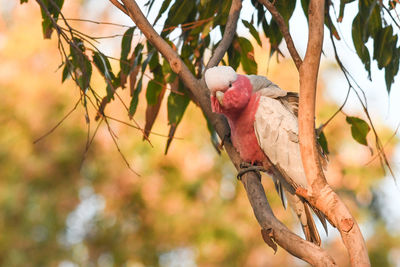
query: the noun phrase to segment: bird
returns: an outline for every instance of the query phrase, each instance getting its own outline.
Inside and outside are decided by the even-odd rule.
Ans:
[[[312,207],[305,199],[295,194],[297,187],[308,188],[307,182],[301,158],[298,135],[298,94],[293,92],[287,92],[264,76],[254,75],[245,75],[237,74],[231,66],[216,66],[206,70],[204,74],[205,82],[210,92],[211,107],[213,112],[223,114],[227,119],[231,130],[230,137],[243,162],[248,163],[243,165],[239,175],[249,170],[263,170],[271,176],[285,208],[285,198],[300,221],[306,240],[321,245],[321,239],[311,212],[311,208],[319,219],[327,232],[326,220],[322,212]],[[326,160],[321,157],[325,165]]]

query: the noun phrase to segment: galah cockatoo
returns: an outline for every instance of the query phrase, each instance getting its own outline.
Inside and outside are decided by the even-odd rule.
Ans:
[[[308,204],[305,200],[296,195],[295,191],[298,186],[308,189],[301,158],[298,137],[298,121],[297,117],[298,103],[298,94],[283,90],[263,76],[237,74],[230,66],[219,66],[208,69],[205,73],[205,81],[211,93],[211,104],[213,112],[225,114],[231,129],[231,137],[233,144],[240,154],[242,160],[253,165],[260,166],[271,175],[283,203],[285,194],[289,204],[299,219],[301,223],[306,239],[319,245],[321,241]],[[326,221],[322,213],[315,209],[314,211],[320,219],[326,230]]]

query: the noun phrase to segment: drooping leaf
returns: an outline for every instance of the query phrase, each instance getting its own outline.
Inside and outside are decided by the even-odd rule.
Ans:
[[[255,62],[254,55],[254,51],[253,47],[251,43],[248,39],[241,37],[239,37],[238,40],[240,47],[241,52],[240,55],[240,61],[244,70],[247,74],[256,74],[257,72],[257,63]]]
[[[169,136],[166,144],[165,155],[168,151],[169,147],[171,143],[177,127],[179,124],[190,101],[190,98],[186,95],[184,91],[184,87],[181,81],[177,78],[171,85],[172,90],[168,97],[167,103],[168,119],[168,123],[170,126]]]
[[[292,15],[294,11],[296,4],[296,0],[282,0],[278,1],[275,1],[275,6],[279,13],[281,14],[285,21],[288,26],[289,28],[289,26],[288,22]]]
[[[317,140],[321,147],[323,151],[326,155],[329,154],[328,143],[325,135],[323,131],[322,130],[317,138]]]
[[[85,53],[85,49],[83,41],[81,39],[74,37],[73,41],[70,45],[71,61],[73,67],[75,78],[79,87],[85,92],[89,86],[92,74],[92,66],[90,61]]]
[[[178,25],[184,22],[187,18],[190,13],[195,6],[195,1],[191,0],[176,0],[171,7],[168,13],[168,16],[165,22],[165,27],[164,25],[165,33],[165,34],[170,31],[171,31],[170,27],[173,27]]]
[[[157,78],[150,80],[147,87],[146,94],[146,99],[148,104],[151,105],[155,105],[161,92],[165,86],[163,85],[163,81],[162,77],[157,77]]]
[[[393,36],[393,31],[392,26],[387,26],[377,32],[374,38],[374,52],[373,57],[377,62],[379,70],[380,69],[387,66],[391,61],[392,59],[393,51],[397,43],[397,35]]]
[[[357,14],[353,21],[352,27],[352,31],[353,43],[357,53],[362,62],[363,62],[364,66],[368,73],[368,77],[370,78],[371,76],[371,72],[370,61],[371,61],[369,52],[367,47],[365,46],[364,41],[363,33],[365,28],[364,29],[364,25],[362,17],[358,14]]]
[[[163,14],[167,9],[171,2],[171,0],[164,0],[157,16],[153,24],[153,25],[157,25],[156,24]]]
[[[240,46],[237,37],[233,40],[233,41],[231,45],[228,49],[227,51],[228,57],[228,65],[232,67],[233,69],[237,69],[240,64]]]
[[[162,101],[164,97],[166,89],[166,87],[164,86],[159,94],[156,100],[155,104],[151,105],[149,103],[147,104],[145,120],[145,125],[144,130],[146,137],[148,137],[150,133],[154,123],[156,119],[160,109]]]
[[[338,22],[341,22],[343,18],[344,14],[345,5],[354,1],[356,0],[341,0],[340,2],[339,13]]]
[[[107,83],[106,90],[107,96],[107,100],[110,101],[112,99],[114,99],[114,93],[115,91],[110,83]]]
[[[381,11],[379,5],[377,5],[375,1],[372,1],[368,9],[368,16],[366,21],[367,25],[367,29],[366,27],[367,32],[363,34],[365,34],[368,36],[374,36],[376,35],[378,31],[382,29],[382,24]]]
[[[137,109],[139,99],[139,95],[142,89],[142,79],[143,81],[142,77],[138,82],[138,83],[135,90],[134,91],[133,96],[132,96],[129,108],[129,116],[132,117],[135,113]]]
[[[353,139],[357,141],[359,143],[363,145],[368,145],[366,137],[370,129],[369,125],[363,120],[359,118],[355,117],[347,116],[345,121],[351,125],[351,131]]]
[[[65,62],[62,74],[62,83],[69,77],[71,72],[70,64],[67,60],[67,62]]]
[[[220,153],[221,155],[221,150],[219,141],[217,133],[215,129],[209,120],[206,116],[207,115],[203,114],[206,119],[207,123],[207,127],[210,134],[210,139],[213,146],[219,155]]]
[[[43,21],[42,22],[42,27],[43,35],[45,39],[50,39],[53,29],[54,25],[53,24],[53,19],[56,23],[57,22],[62,6],[63,6],[64,0],[42,0],[43,6],[41,6],[41,13]],[[21,3],[26,2],[28,2],[24,0],[21,0]]]
[[[104,78],[105,77],[108,81],[112,82],[115,78],[115,76],[112,72],[111,65],[108,59],[105,55],[100,52],[95,51],[94,53],[93,51],[93,62],[98,69]]]
[[[258,32],[253,25],[254,24],[247,22],[249,21],[243,20],[242,21],[245,26],[245,27],[249,29],[250,33],[255,39],[257,42],[260,47],[261,45],[261,40]]]
[[[171,124],[179,124],[188,105],[190,101],[190,99],[183,91],[183,86],[180,81],[179,84],[179,88],[178,92],[171,92],[168,97],[167,110],[168,108],[168,123]]]
[[[266,21],[263,21],[262,24],[264,33],[267,38],[269,38],[269,41],[271,46],[270,55],[271,55],[276,51],[278,50],[278,47],[281,42],[283,38],[283,37],[279,29],[278,25],[274,19],[271,19],[271,21],[269,25],[268,24]]]
[[[130,66],[128,58],[129,53],[131,49],[131,45],[134,31],[136,27],[131,27],[124,33],[121,44],[121,49],[120,66],[121,70],[125,75],[129,74],[130,68]]]
[[[396,49],[395,49],[393,54],[393,58],[391,62],[385,67],[385,77],[386,87],[389,94],[391,90],[391,85],[392,85],[394,81],[394,77],[397,75],[399,68],[400,60],[400,47]]]

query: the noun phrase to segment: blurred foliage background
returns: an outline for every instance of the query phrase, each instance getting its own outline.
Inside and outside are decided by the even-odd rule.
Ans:
[[[224,153],[218,155],[210,142],[206,122],[198,108],[190,104],[168,154],[163,154],[168,132],[166,109],[164,104],[153,131],[151,144],[142,140],[141,131],[115,121],[110,124],[123,154],[140,177],[129,170],[117,149],[105,124],[101,124],[92,143],[86,153],[88,129],[92,135],[97,126],[95,121],[86,122],[84,109],[81,105],[53,132],[35,144],[34,141],[47,132],[71,110],[80,97],[79,90],[70,79],[62,85],[60,71],[56,71],[60,63],[56,40],[42,40],[40,10],[34,2],[21,6],[11,1],[0,1],[0,233],[0,266],[172,266],[305,266],[280,248],[276,254],[262,241],[258,226],[241,184],[236,181],[234,169]],[[374,157],[367,148],[354,142],[344,115],[339,114],[326,129],[330,153],[330,163],[327,175],[329,182],[345,201],[360,224],[366,239],[373,266],[400,266],[400,228],[390,227],[390,215],[383,206],[391,202],[385,199],[384,191],[380,190],[384,174],[377,159],[366,165]],[[256,49],[255,54],[260,70],[268,68],[268,77],[287,90],[296,91],[298,86],[296,71],[290,60],[269,60],[266,45]],[[269,178],[264,175],[263,180],[269,200],[278,218],[300,234],[300,228],[291,212],[284,210]],[[330,227],[329,237],[323,235],[323,245],[338,261],[339,266],[348,266],[348,257],[336,231]],[[124,29],[113,26],[74,22],[83,31],[104,35],[123,34]],[[338,105],[325,99],[325,93],[319,96],[318,121],[324,122],[337,110]],[[81,3],[77,1],[64,7],[65,14],[76,18],[92,9],[90,2]],[[382,124],[378,126],[383,143],[392,140],[386,147],[389,157],[395,152],[395,140],[391,139],[393,131]],[[108,108],[113,117],[129,122],[124,110],[115,100]],[[96,9],[96,17],[103,21],[111,21],[112,13],[109,6]],[[139,104],[136,118],[140,125],[144,123],[145,107]],[[118,42],[106,41],[107,50],[119,55]],[[129,91],[120,92],[122,98],[129,102]],[[93,78],[94,86],[103,82],[100,76]],[[324,90],[325,80],[320,80],[320,92]],[[396,187],[393,180],[387,178],[390,187]]]

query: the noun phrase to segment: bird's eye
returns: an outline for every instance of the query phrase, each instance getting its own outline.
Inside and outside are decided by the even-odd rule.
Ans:
[[[232,87],[232,83],[229,83],[229,87]]]

